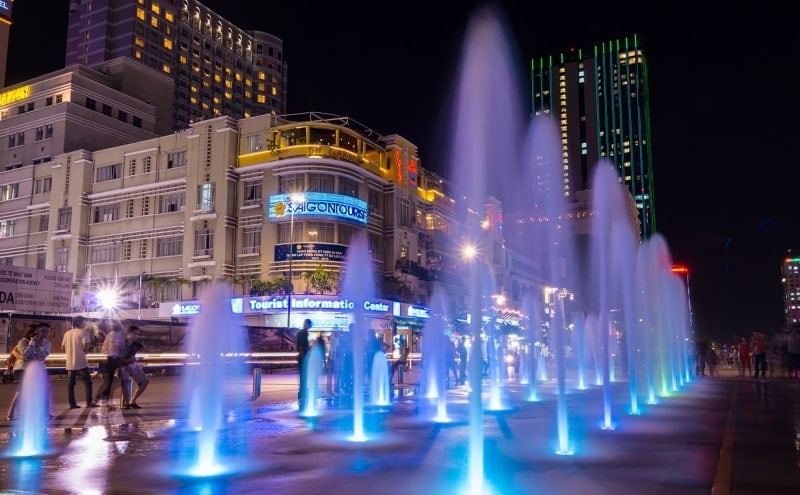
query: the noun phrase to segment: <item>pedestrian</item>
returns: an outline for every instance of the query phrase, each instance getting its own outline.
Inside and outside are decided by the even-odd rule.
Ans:
[[[309,330],[313,325],[311,319],[305,319],[302,328],[298,332],[296,336],[296,349],[298,353],[297,359],[299,370],[299,377],[298,400],[300,410],[303,410],[305,395],[305,381],[306,374],[304,368],[304,362],[310,348],[309,334]]]
[[[114,409],[110,402],[114,377],[120,365],[120,357],[124,349],[124,339],[123,326],[121,322],[112,322],[110,331],[106,334],[102,344],[101,351],[106,357],[101,371],[103,376],[103,385],[100,391],[95,397],[94,402],[108,407],[110,409]]]
[[[696,376],[701,377],[705,375],[705,371],[707,362],[707,358],[709,347],[707,340],[704,338],[697,339],[695,351],[696,355]]]
[[[743,376],[747,375],[752,377],[753,372],[750,342],[748,340],[745,336],[741,336],[737,347],[739,363],[739,375]]]
[[[33,324],[23,338],[19,340],[15,347],[18,353],[22,355],[23,359],[17,359],[14,365],[14,376],[18,385],[10,404],[6,419],[10,421],[15,419],[16,410],[25,369],[36,360],[44,366],[44,362],[51,352],[51,343],[48,339],[51,328],[49,324],[43,323],[41,324]]]
[[[79,408],[75,395],[75,388],[78,377],[84,384],[86,407],[94,407],[92,387],[92,380],[88,360],[86,355],[91,344],[91,339],[85,328],[86,324],[85,320],[81,315],[74,318],[72,328],[63,335],[62,342],[62,349],[66,356],[67,383],[69,408],[74,409]]]
[[[766,344],[766,335],[757,331],[752,332],[751,347],[751,351],[753,355],[754,363],[754,377],[758,378],[760,373],[760,378],[765,378],[767,370]]]
[[[456,360],[457,356],[457,350],[455,344],[452,339],[448,338],[445,343],[444,356],[445,366],[446,370],[445,381],[446,384],[454,385],[458,384],[459,378],[459,374],[458,365]],[[452,380],[450,379],[452,373]]]
[[[149,380],[145,372],[137,362],[136,355],[144,347],[140,340],[140,330],[138,326],[132,325],[127,329],[125,341],[125,348],[120,358],[119,378],[122,390],[122,395],[123,399],[122,404],[122,409],[140,409],[141,407],[137,402],[138,399],[146,389],[149,384]],[[137,384],[136,391],[131,398],[131,379]]]
[[[462,385],[466,383],[466,378],[468,358],[468,350],[465,344],[465,337],[462,337],[458,342],[456,349],[459,361],[459,376],[458,383]]]

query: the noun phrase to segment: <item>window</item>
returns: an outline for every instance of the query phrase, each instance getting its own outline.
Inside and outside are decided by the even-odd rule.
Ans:
[[[341,244],[349,245],[351,241],[353,236],[358,229],[352,226],[341,224],[337,227],[339,228],[338,243]]]
[[[214,231],[210,229],[202,229],[195,232],[195,249],[194,256],[212,256],[213,254]]]
[[[102,182],[121,178],[122,174],[122,166],[121,162],[116,164],[100,167],[96,171],[95,182]]]
[[[412,224],[411,206],[409,201],[406,199],[401,199],[399,203],[399,226],[411,226]]]
[[[62,103],[63,101],[63,94],[57,94],[55,98],[55,102],[58,103]]]
[[[381,195],[379,191],[372,189],[368,190],[368,205],[369,213],[372,214],[382,215],[383,213],[382,203],[381,199]]]
[[[114,221],[119,219],[119,204],[115,204],[111,205],[105,205],[99,206],[95,208],[94,217],[94,223],[100,223]]]
[[[45,232],[49,230],[49,215],[45,214],[39,217],[39,232]]]
[[[118,261],[116,259],[116,247],[115,243],[107,243],[96,246],[92,246],[90,258],[92,264],[107,263]]]
[[[339,177],[339,194],[357,198],[359,197],[358,190],[360,185],[355,180],[345,177]]]
[[[46,265],[46,253],[44,252],[40,252],[36,254],[36,268],[39,269],[45,269]]]
[[[18,133],[9,135],[8,138],[8,148],[12,148],[24,145],[25,137],[23,131]]]
[[[279,176],[279,193],[286,194],[290,194],[304,191],[303,174],[292,174],[291,175]]]
[[[151,156],[147,156],[142,159],[143,166],[143,173],[150,173],[152,169],[152,160]]]
[[[185,203],[185,193],[181,192],[182,193],[174,193],[161,195],[159,198],[159,202],[158,213],[165,213],[181,211],[184,209]]]
[[[40,141],[44,139],[44,128],[45,127],[41,126],[35,129],[35,141]]]
[[[53,103],[53,97],[51,96],[46,98],[46,106],[51,106]]]
[[[247,136],[248,143],[248,147],[249,151],[253,152],[261,150],[261,146],[259,141],[260,135]],[[231,82],[226,80],[226,87],[231,87],[227,85]]]
[[[261,204],[262,198],[262,181],[259,179],[255,180],[248,180],[244,182],[244,205],[257,205]]]
[[[122,261],[130,261],[132,258],[132,241],[128,240],[122,242]]]
[[[0,220],[0,238],[9,237],[13,236],[15,232],[15,220]]]
[[[90,98],[86,98],[85,104],[86,108],[90,109],[91,110],[96,110],[96,102],[94,99]]]
[[[136,127],[141,128],[142,126],[142,121],[140,117],[134,116],[132,121],[132,125]]]
[[[52,178],[46,177],[47,178],[36,179],[34,183],[34,194],[39,194],[48,192],[51,190],[52,182]]]
[[[37,158],[32,161],[33,165],[37,165],[43,163],[45,163],[51,161],[51,157],[49,156],[44,156],[46,157]]]
[[[11,184],[0,185],[0,201],[5,201],[17,198],[19,194],[19,183],[9,183]]]
[[[197,210],[214,210],[214,184],[210,183],[206,183],[204,184],[198,185],[198,193]]]
[[[111,116],[112,114],[112,107],[109,105],[104,103],[103,105],[102,103],[102,112],[104,115]]]
[[[261,245],[261,227],[247,227],[243,229],[242,248],[242,254],[259,254]]]
[[[168,237],[158,238],[156,246],[156,257],[173,256],[177,256],[182,255],[182,250],[183,236],[170,236]]]
[[[333,175],[312,173],[308,175],[309,181],[309,185],[308,190],[312,192],[333,193],[335,192],[335,178]]]
[[[145,196],[142,200],[141,211],[142,216],[147,216],[149,215],[150,205],[150,198]]]
[[[167,168],[169,169],[181,167],[186,167],[186,151],[179,151],[181,152],[169,153],[167,157]]]
[[[128,163],[128,176],[132,176],[136,175],[136,171],[137,167],[136,159],[130,159]]]
[[[118,120],[122,121],[127,123],[128,119],[128,113],[122,110],[118,110],[117,116]]]
[[[68,267],[69,251],[69,247],[60,247],[56,249],[55,256],[55,270],[57,271],[66,272]]]
[[[308,238],[309,242],[321,242],[330,243],[334,242],[335,226],[332,222],[308,222]]]
[[[58,223],[57,230],[64,231],[69,231],[71,224],[71,207],[65,207],[59,209],[58,214]]]

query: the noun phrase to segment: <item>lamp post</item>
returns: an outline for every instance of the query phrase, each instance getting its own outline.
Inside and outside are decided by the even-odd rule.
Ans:
[[[288,254],[289,258],[289,289],[287,305],[287,330],[291,328],[291,315],[293,286],[293,273],[294,219],[295,212],[298,206],[306,201],[305,196],[297,194],[288,196],[287,200],[287,204],[290,216],[290,229],[289,250]]]

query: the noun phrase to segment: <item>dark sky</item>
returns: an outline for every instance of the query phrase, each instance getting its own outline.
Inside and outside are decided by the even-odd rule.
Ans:
[[[795,17],[788,3],[751,2],[710,11],[672,5],[668,10],[648,3],[648,14],[636,14],[634,4],[602,3],[620,9],[602,11],[598,3],[509,1],[499,1],[518,52],[520,71],[528,70],[530,57],[553,55],[572,47],[587,48],[602,41],[639,33],[647,51],[650,80],[657,227],[669,245],[673,260],[690,266],[692,299],[697,333],[726,339],[735,332],[779,329],[783,321],[779,263],[787,249],[800,249],[795,201],[800,165],[791,144],[797,138],[800,92],[793,78],[800,46]],[[271,32],[284,40],[284,58],[289,64],[288,112],[317,111],[349,116],[383,134],[399,133],[419,146],[423,167],[439,171],[440,139],[448,130],[444,102],[455,80],[455,70],[467,23],[479,4],[473,1],[335,2],[255,2],[206,0],[205,4],[242,28]],[[67,1],[15,0],[6,83],[11,84],[63,67]]]

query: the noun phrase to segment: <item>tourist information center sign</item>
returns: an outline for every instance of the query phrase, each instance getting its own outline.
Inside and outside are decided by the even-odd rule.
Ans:
[[[18,311],[44,313],[70,313],[72,291],[73,273],[36,269],[6,265],[0,265],[0,311]]]

